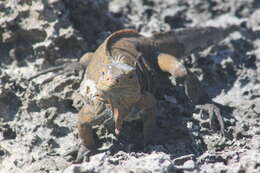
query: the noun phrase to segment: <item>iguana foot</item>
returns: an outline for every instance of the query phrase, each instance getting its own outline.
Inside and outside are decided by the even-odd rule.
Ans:
[[[81,144],[79,147],[79,148],[76,160],[75,159],[74,163],[80,163],[84,161],[87,161],[88,162],[90,158],[90,156],[95,154],[96,152],[96,150],[92,150],[88,149],[85,145]]]
[[[145,145],[152,144],[154,141],[154,135],[156,131],[157,126],[156,123],[156,112],[157,114],[156,100],[154,96],[150,93],[149,92],[145,92],[140,102],[140,103],[143,107],[142,111],[144,112],[142,113],[143,129],[144,143]]]
[[[209,103],[207,103],[202,106],[202,107],[205,111],[206,109],[209,114],[209,122],[210,128],[216,128],[214,127],[218,126],[220,130],[222,135],[225,136],[225,127],[223,117],[222,117],[220,108],[217,103],[213,102]],[[216,122],[217,120],[218,124],[217,126]]]

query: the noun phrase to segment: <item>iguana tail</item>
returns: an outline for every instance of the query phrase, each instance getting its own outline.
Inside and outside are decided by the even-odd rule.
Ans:
[[[239,30],[239,26],[234,25],[227,28],[205,27],[193,27],[191,28],[179,29],[162,33],[158,33],[154,34],[151,38],[160,52],[169,54],[173,55],[178,58],[186,56],[192,53],[195,53],[200,51],[212,45],[217,43],[222,40],[228,35],[233,32]]]

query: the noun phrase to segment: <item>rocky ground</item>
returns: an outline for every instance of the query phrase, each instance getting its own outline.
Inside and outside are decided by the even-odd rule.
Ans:
[[[58,172],[71,173],[104,172],[138,172],[142,173],[155,172],[209,172],[260,173],[260,2],[256,0],[195,0],[191,1],[177,0],[57,0],[1,0],[0,6],[0,173],[7,173],[29,172],[38,173]],[[171,29],[194,26],[218,26],[225,27],[231,24],[241,25],[241,30],[232,34],[220,43],[198,54],[189,56],[184,63],[198,76],[206,90],[215,101],[223,105],[222,113],[224,117],[227,135],[224,139],[217,130],[209,129],[207,114],[200,105],[193,107],[183,96],[183,91],[177,87],[178,92],[171,93],[158,100],[159,111],[157,121],[159,128],[157,134],[158,142],[153,145],[149,145],[142,149],[133,149],[132,141],[127,141],[114,152],[104,151],[91,157],[89,162],[85,162],[81,164],[73,164],[74,155],[66,154],[79,144],[76,127],[77,113],[82,104],[77,98],[79,84],[82,73],[75,72],[59,75],[48,81],[52,73],[40,76],[30,81],[27,79],[39,71],[66,62],[76,61],[84,53],[95,49],[104,39],[108,34],[121,28],[135,28],[146,36],[156,31],[163,31]],[[104,143],[111,144],[112,136],[103,139]],[[138,124],[126,124],[126,129],[138,126]],[[138,134],[139,128],[135,128]]]

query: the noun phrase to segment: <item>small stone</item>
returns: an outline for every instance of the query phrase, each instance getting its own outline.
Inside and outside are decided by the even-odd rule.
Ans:
[[[187,161],[183,164],[183,167],[186,169],[194,169],[195,167],[195,162],[193,160],[189,160]]]

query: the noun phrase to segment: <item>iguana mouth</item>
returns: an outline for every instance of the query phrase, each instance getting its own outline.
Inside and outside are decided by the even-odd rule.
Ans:
[[[110,90],[121,89],[130,89],[133,87],[128,84],[123,85],[119,85],[113,84],[115,85],[109,85],[103,84],[102,88],[98,88],[98,89],[106,91]]]
[[[136,97],[135,96],[139,98],[141,94],[137,89],[138,88],[130,87],[119,87],[111,88],[110,86],[109,90],[98,90],[95,96],[98,100],[105,102],[109,99],[116,100],[122,100],[123,98],[127,100],[131,100]]]

